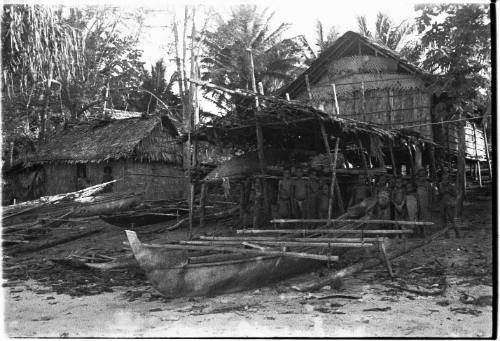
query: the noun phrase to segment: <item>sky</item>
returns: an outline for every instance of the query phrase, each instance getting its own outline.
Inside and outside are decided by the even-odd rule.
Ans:
[[[378,11],[385,13],[397,23],[406,20],[412,20],[417,14],[414,9],[415,2],[405,1],[365,1],[359,0],[350,2],[338,1],[315,0],[299,1],[267,1],[257,0],[242,2],[233,2],[212,0],[207,3],[218,12],[224,14],[230,13],[230,5],[235,5],[239,3],[252,3],[275,13],[273,20],[274,27],[278,27],[282,23],[291,23],[290,29],[284,33],[284,38],[303,34],[314,49],[316,20],[320,20],[327,32],[332,25],[340,35],[350,30],[358,31],[356,17],[364,15],[367,19],[369,27],[373,27]],[[167,48],[163,43],[162,38],[169,34],[169,28],[163,27],[171,18],[171,12],[165,11],[149,14],[148,26],[142,31],[140,47],[144,50],[143,60],[150,65],[163,56],[168,54]],[[158,3],[157,9],[171,5],[167,2]]]

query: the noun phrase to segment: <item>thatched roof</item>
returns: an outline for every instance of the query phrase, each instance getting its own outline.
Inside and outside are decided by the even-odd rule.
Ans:
[[[45,144],[40,147],[36,153],[28,157],[27,163],[47,163],[64,162],[69,163],[84,162],[100,162],[119,159],[132,159],[144,161],[154,161],[178,164],[182,162],[182,154],[181,147],[174,138],[179,134],[168,118],[150,117],[131,118],[115,120],[97,120],[84,123],[80,123],[56,133]]]
[[[364,54],[375,54],[384,56],[397,62],[397,69],[392,71],[410,74],[423,75],[423,70],[405,60],[395,52],[356,32],[348,31],[334,42],[335,43],[322,53],[320,55],[303,74],[290,84],[279,91],[279,94],[282,98],[287,92],[291,98],[295,98],[306,89],[305,80],[305,76],[307,73],[311,85],[319,81],[322,76],[328,71],[328,66],[333,60],[337,60],[343,57]]]
[[[258,95],[260,106],[260,111],[255,110],[252,104],[245,108],[241,108],[237,111],[214,119],[194,132],[193,138],[228,145],[237,146],[242,149],[250,150],[256,143],[255,129],[257,120],[262,127],[266,145],[280,148],[295,144],[299,140],[309,143],[317,149],[324,148],[321,132],[321,122],[325,128],[327,135],[341,137],[341,144],[346,145],[353,144],[357,145],[357,138],[368,144],[375,139],[386,140],[406,139],[411,138],[432,143],[423,139],[418,133],[406,130],[390,130],[382,128],[376,124],[359,121],[344,117],[333,116],[308,104],[293,100],[289,101],[269,96]],[[241,96],[252,97],[256,94],[242,90],[225,90],[229,92],[236,92]],[[221,87],[204,83],[201,85],[221,90]]]

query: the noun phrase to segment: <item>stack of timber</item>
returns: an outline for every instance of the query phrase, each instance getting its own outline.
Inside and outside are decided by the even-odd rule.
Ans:
[[[31,250],[47,243],[43,240],[51,231],[58,230],[58,236],[56,244],[63,242],[68,238],[84,235],[93,229],[80,230],[74,229],[68,233],[57,227],[66,223],[85,223],[98,218],[102,214],[124,210],[136,205],[140,200],[142,193],[110,193],[94,196],[105,188],[111,181],[78,191],[48,197],[44,197],[34,201],[9,206],[4,208],[3,219],[3,246],[14,245],[11,249],[7,248],[6,251],[14,251],[18,253]]]

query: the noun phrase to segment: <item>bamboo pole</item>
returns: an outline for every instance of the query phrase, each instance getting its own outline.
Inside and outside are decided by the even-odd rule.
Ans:
[[[331,84],[331,85],[333,93],[334,101],[334,105],[335,115],[338,116],[340,115],[339,107],[338,102],[336,90],[336,87],[334,83]]]
[[[207,185],[206,183],[202,183],[201,185],[200,202],[200,208],[199,206],[200,214],[200,228],[204,228],[205,226],[205,215],[206,211],[205,208],[207,192]]]
[[[300,238],[293,237],[271,236],[264,236],[226,237],[204,236],[200,236],[200,240],[213,241],[246,241],[250,242],[267,241],[285,241],[308,242],[339,242],[350,243],[374,242],[378,241],[378,237],[366,238],[362,237],[354,238],[346,238],[342,237],[338,238],[314,237]]]
[[[340,248],[350,248],[371,247],[376,245],[372,243],[358,242],[343,242],[345,243],[337,242],[317,242],[312,240],[303,242],[301,241],[253,241],[262,245],[270,246],[309,247],[316,247],[327,248],[331,247]],[[182,245],[241,245],[242,241],[216,241],[204,240],[202,241],[180,241],[179,243]]]
[[[417,222],[409,221],[394,220],[374,219],[367,220],[353,219],[338,219],[334,220],[324,219],[274,219],[269,222],[274,223],[320,223],[322,224],[327,222],[332,224],[339,223],[357,223],[362,222],[368,224],[381,224],[402,225],[406,225],[413,226],[411,225],[425,226],[429,226],[434,225],[434,222],[423,222],[415,221]]]
[[[365,234],[406,234],[413,233],[413,230],[406,229],[402,230],[358,230],[336,229],[337,230],[329,229],[280,229],[266,230],[250,229],[248,230],[236,230],[237,234],[298,234],[319,233],[334,234],[339,233],[354,234],[358,233]]]
[[[176,250],[186,250],[209,251],[231,252],[235,253],[260,255],[277,256],[311,259],[325,261],[338,261],[339,257],[337,256],[331,256],[298,252],[290,252],[274,250],[265,250],[251,249],[216,246],[188,245],[172,244],[149,244],[144,247],[151,248],[155,248],[169,250],[169,249]]]

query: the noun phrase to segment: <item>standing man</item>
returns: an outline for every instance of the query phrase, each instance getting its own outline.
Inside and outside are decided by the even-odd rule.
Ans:
[[[432,193],[432,189],[427,177],[425,170],[421,167],[417,172],[415,182],[416,182],[417,190],[416,192],[419,205],[419,212],[418,217],[420,221],[430,221],[431,219],[430,210],[430,206]]]
[[[308,194],[309,192],[307,203],[308,201],[307,208],[307,218],[318,218],[318,201],[320,190],[320,184],[315,170],[311,170],[308,183]]]
[[[445,228],[450,221],[455,232],[457,238],[460,238],[460,234],[457,227],[455,223],[455,212],[457,191],[453,183],[450,182],[448,173],[443,173],[441,181],[439,185],[440,206],[441,212],[441,217],[442,227]],[[449,238],[449,234],[447,231],[444,237]]]
[[[296,215],[298,218],[303,219],[305,218],[306,208],[306,202],[308,195],[308,187],[307,180],[303,178],[303,172],[302,168],[297,168],[296,172],[297,178],[293,182],[293,200],[295,205],[294,209],[297,209]]]

